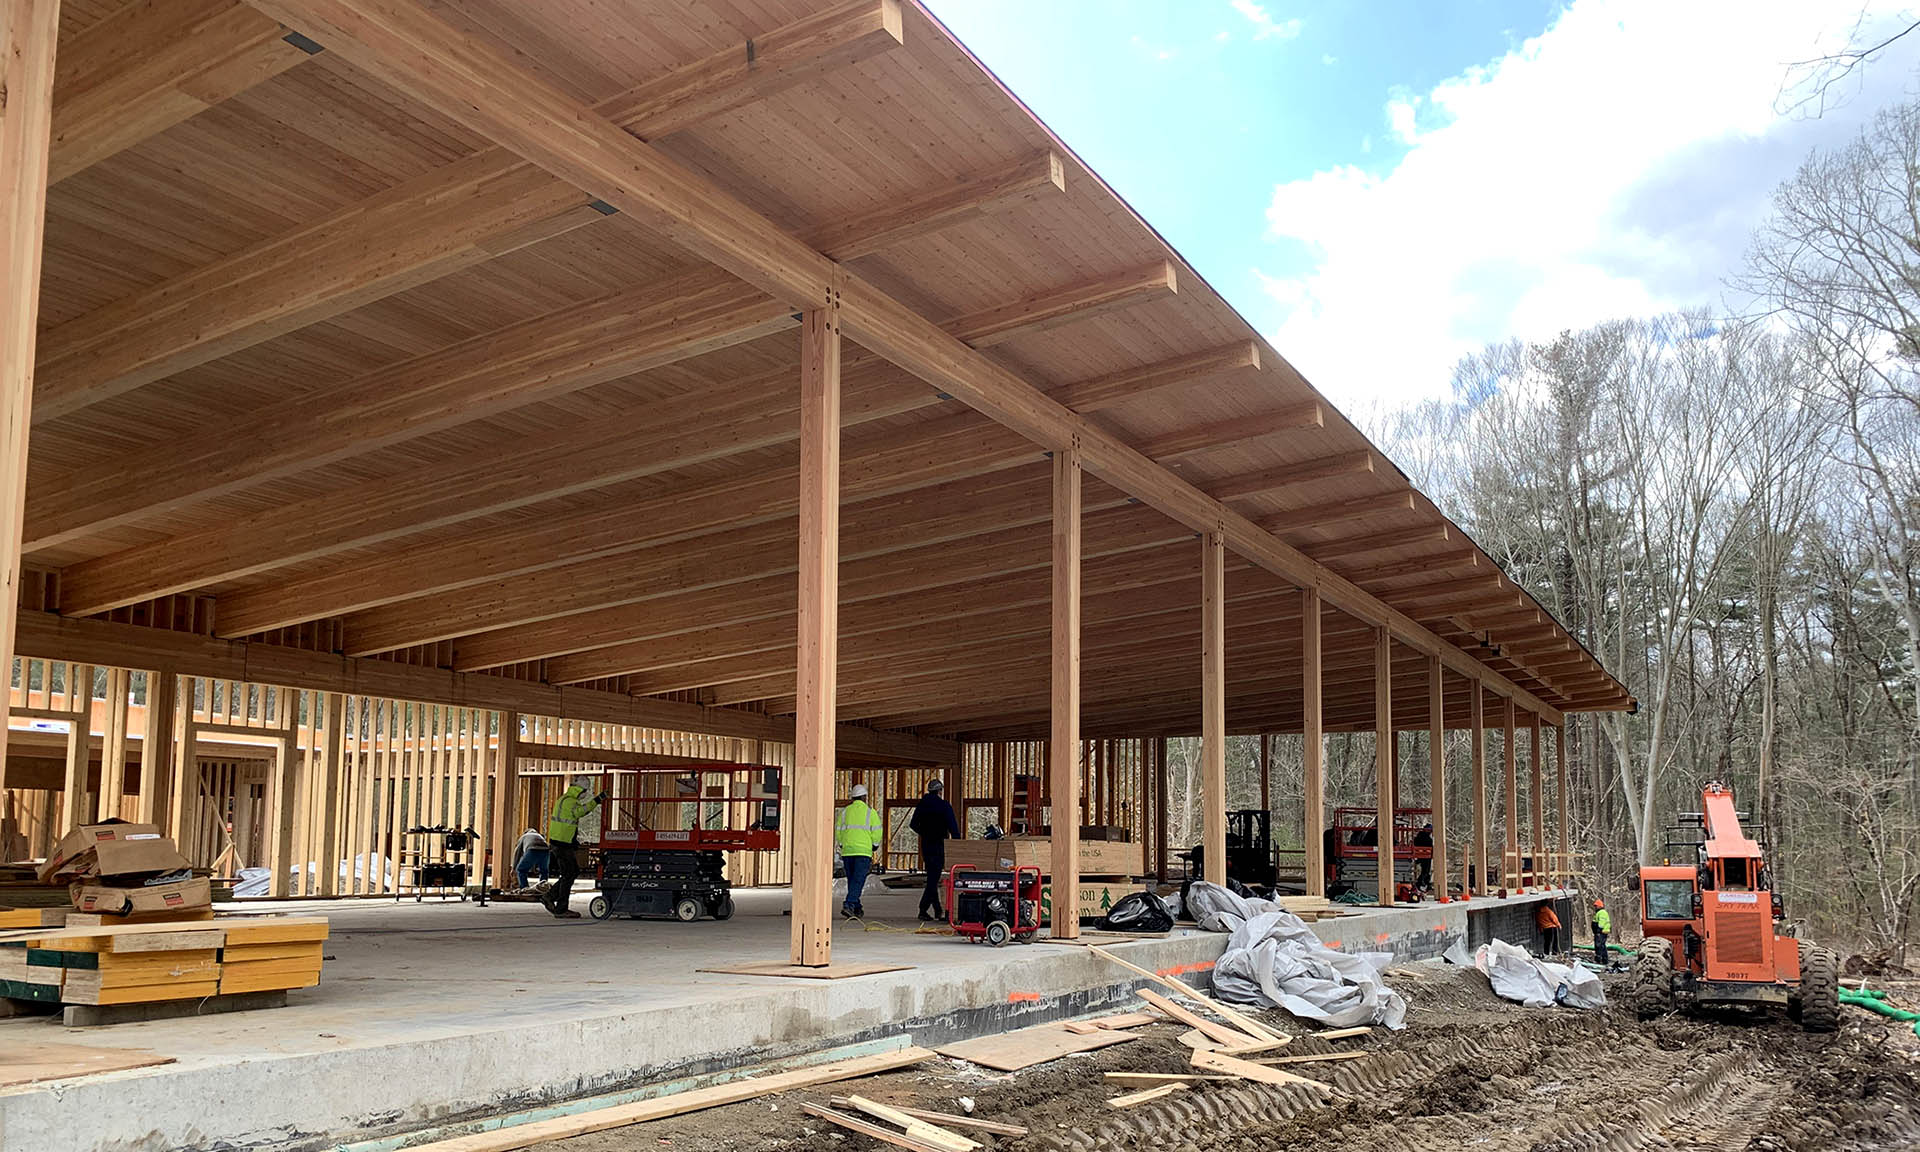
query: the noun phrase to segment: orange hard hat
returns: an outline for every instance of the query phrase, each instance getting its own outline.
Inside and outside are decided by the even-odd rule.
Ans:
[[[1604,907],[1604,903],[1602,899],[1596,898],[1594,901],[1594,907],[1599,908]]]

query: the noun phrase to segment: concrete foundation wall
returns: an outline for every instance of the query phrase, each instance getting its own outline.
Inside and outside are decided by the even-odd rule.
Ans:
[[[907,1033],[924,1046],[1139,1004],[1127,972],[1077,946],[1037,944],[992,951],[945,938],[902,935],[877,941],[909,969],[835,981],[703,978],[682,988],[696,964],[738,962],[737,955],[674,956],[650,1000],[623,1010],[525,1010],[503,1001],[452,998],[430,1026],[339,1050],[291,1051],[302,1021],[295,1008],[226,1017],[222,1025],[258,1038],[245,1059],[183,1059],[177,1064],[0,1092],[0,1152],[63,1152],[67,1150],[270,1149],[302,1152],[625,1089],[639,1084],[777,1060],[810,1051]],[[1452,941],[1493,934],[1520,942],[1531,940],[1533,896],[1380,909],[1315,924],[1319,937],[1344,951],[1391,951],[1400,961],[1436,958]],[[1223,934],[1193,934],[1160,941],[1127,941],[1123,953],[1132,962],[1209,987],[1211,967],[1227,942]],[[137,1045],[168,1053],[167,1025],[147,1024],[135,1035],[100,1029],[88,1042]],[[424,994],[454,975],[423,964],[419,977]],[[48,1040],[73,1038],[48,1026]]]

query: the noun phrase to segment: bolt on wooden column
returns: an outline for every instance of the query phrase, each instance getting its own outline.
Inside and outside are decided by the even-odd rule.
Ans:
[[[0,668],[10,680],[15,651],[16,607],[20,602],[22,545],[29,431],[31,422],[44,212],[48,174],[53,75],[59,14],[59,0],[4,0],[0,50],[0,150],[0,271],[5,290],[0,293],[0,607]],[[0,721],[0,794],[5,792],[7,725]],[[78,808],[78,796],[68,791],[68,817]],[[79,745],[87,747],[86,723],[81,721]]]
[[[1395,828],[1394,763],[1394,748],[1397,738],[1393,725],[1391,706],[1392,677],[1391,668],[1391,634],[1386,628],[1375,629],[1376,832],[1376,885],[1378,906],[1385,907],[1393,905],[1396,885],[1394,832]]]
[[[1081,808],[1079,761],[1081,590],[1080,576],[1082,463],[1078,451],[1064,450],[1053,454],[1051,669],[1051,739],[1049,759],[1051,827],[1052,933],[1055,938],[1074,939],[1079,935],[1078,819]]]
[[[1306,865],[1306,890],[1309,895],[1322,896],[1326,894],[1324,739],[1323,725],[1321,627],[1321,599],[1317,588],[1305,588],[1301,590],[1303,736],[1303,830]]]
[[[1224,648],[1225,644],[1224,535],[1211,531],[1202,540],[1202,750],[1204,879],[1213,884],[1226,884],[1226,748]]]
[[[1428,658],[1430,803],[1432,828],[1432,885],[1440,900],[1445,901],[1450,898],[1447,869],[1448,863],[1446,768],[1446,734],[1444,718],[1444,666],[1437,655]]]
[[[804,312],[801,325],[801,439],[795,777],[793,781],[791,959],[795,965],[824,966],[830,963],[836,699],[840,456],[840,319],[836,292],[825,307]]]

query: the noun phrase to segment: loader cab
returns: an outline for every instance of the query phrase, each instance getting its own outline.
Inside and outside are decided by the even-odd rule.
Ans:
[[[1671,865],[1642,867],[1640,879],[1643,936],[1664,938],[1671,942],[1675,967],[1693,967],[1687,962],[1689,954],[1686,937],[1690,929],[1697,932],[1695,911],[1699,904],[1699,872],[1693,867]],[[1697,948],[1691,950],[1697,957]]]

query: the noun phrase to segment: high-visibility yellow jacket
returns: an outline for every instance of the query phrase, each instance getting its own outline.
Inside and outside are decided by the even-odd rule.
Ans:
[[[835,823],[835,838],[837,850],[841,856],[872,857],[881,842],[882,837],[879,815],[863,800],[855,799],[839,811]]]
[[[579,822],[598,807],[597,800],[588,798],[585,787],[574,785],[564,791],[556,804],[548,825],[547,839],[552,843],[572,844],[576,842]]]
[[[1609,910],[1602,908],[1595,910],[1593,917],[1593,926],[1598,933],[1611,934],[1611,919]]]

